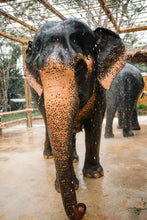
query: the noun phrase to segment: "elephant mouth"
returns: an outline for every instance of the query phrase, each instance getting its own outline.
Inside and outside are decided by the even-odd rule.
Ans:
[[[75,119],[74,120],[74,132],[77,133],[81,131],[82,131],[82,127],[84,119],[87,118],[90,112],[90,111],[94,106],[96,95],[95,91],[88,101],[84,106],[76,115]]]

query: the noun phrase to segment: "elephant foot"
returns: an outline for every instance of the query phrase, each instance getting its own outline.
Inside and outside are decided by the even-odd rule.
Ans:
[[[140,130],[141,129],[139,125],[135,125],[133,126],[132,124],[131,129],[134,130]]]
[[[83,168],[83,174],[85,177],[92,178],[99,178],[103,176],[104,176],[104,172],[102,167],[100,164],[97,166],[92,166],[94,165],[90,166],[92,165],[87,166],[87,168]]]
[[[53,158],[53,154],[52,149],[48,147],[49,148],[45,148],[43,153],[44,159],[52,159]]]
[[[134,133],[130,130],[123,129],[123,136],[125,137],[129,137],[134,136]]]
[[[78,163],[79,161],[79,157],[75,158],[73,158],[73,163]]]
[[[114,134],[112,133],[105,133],[104,136],[106,138],[113,138],[114,136]]]
[[[73,181],[75,190],[78,190],[79,186],[79,181],[75,176]],[[56,177],[55,184],[55,188],[58,193],[62,193],[61,192],[58,179]]]
[[[44,159],[52,159],[53,157],[53,155],[45,155],[44,153]]]
[[[122,129],[123,128],[119,123],[117,126],[117,129]]]
[[[51,152],[45,152],[43,153],[44,159],[52,159],[53,157],[53,153]]]
[[[75,151],[73,154],[73,163],[78,163],[79,161],[79,157]]]

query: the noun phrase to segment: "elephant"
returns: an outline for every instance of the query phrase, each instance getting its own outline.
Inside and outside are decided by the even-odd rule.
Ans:
[[[126,137],[132,136],[135,134],[131,131],[134,130],[140,130],[140,128],[137,116],[137,102],[140,95],[144,86],[144,81],[142,76],[140,72],[136,67],[129,63],[126,63],[126,64],[123,68],[117,75],[113,81],[110,87],[111,88],[106,91],[106,124],[104,137],[109,138],[114,137],[112,126],[114,117],[116,112],[117,112],[118,116],[118,128],[123,129],[123,136]]]
[[[98,178],[104,175],[103,169],[101,165],[99,156],[100,146],[101,131],[106,105],[106,96],[105,91],[110,87],[111,83],[116,75],[123,67],[126,61],[126,52],[125,47],[120,38],[117,34],[110,30],[100,27],[93,30],[85,23],[75,18],[62,21],[50,21],[41,26],[35,35],[33,41],[29,41],[25,59],[26,67],[25,75],[28,81],[40,103],[47,127],[48,140],[47,144],[51,146],[55,163],[56,171],[56,176],[55,187],[58,191],[59,186],[65,211],[69,219],[76,220],[82,219],[86,210],[86,204],[77,202],[75,190],[79,188],[79,182],[76,176],[73,166],[73,149],[75,145],[75,137],[76,133],[85,130],[85,146],[86,144],[85,160],[83,168],[83,176],[91,178]],[[43,154],[51,155],[47,146]]]

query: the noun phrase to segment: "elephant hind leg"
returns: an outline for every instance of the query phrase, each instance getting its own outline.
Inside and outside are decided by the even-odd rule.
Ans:
[[[131,129],[134,130],[140,130],[140,128],[137,116],[137,104],[136,104],[132,115],[131,122]]]
[[[44,149],[43,153],[44,159],[52,159],[53,158],[53,154],[50,142],[48,135],[47,129],[46,131],[46,136],[44,144]]]
[[[125,137],[129,137],[134,136],[134,134],[131,130],[127,129],[124,128],[123,131],[123,136]]]
[[[126,99],[125,101],[123,115],[123,136],[126,137],[134,136],[134,134],[132,130],[131,129],[131,121],[134,105],[133,101],[130,101],[132,100],[128,98],[128,100]]]
[[[123,112],[121,108],[122,107],[120,107],[117,112],[118,114],[118,124],[117,128],[120,129],[124,128],[123,127]]]
[[[126,137],[134,136],[134,134],[131,129],[130,123],[131,121],[130,122],[131,118],[131,113],[132,113],[130,109],[132,109],[130,105],[128,108],[129,109],[125,109],[123,115],[124,120],[123,123],[123,136]]]
[[[132,132],[130,124],[131,122],[132,107],[130,104],[129,106],[126,106],[129,108],[125,108],[123,115],[124,120],[123,123],[124,124],[123,127],[123,136],[126,137],[134,136],[134,133]]]
[[[72,154],[73,162],[76,163],[79,161],[79,157],[76,150],[76,135],[74,132],[73,137],[73,153]]]
[[[47,126],[46,114],[44,104],[44,95],[42,94],[40,98],[36,91],[32,88],[31,87],[31,92],[34,100],[40,112],[43,117],[45,126],[45,135],[44,150],[43,154],[45,159],[48,159],[53,158],[53,155],[51,146],[48,133]]]
[[[117,108],[116,109],[116,104],[114,103],[113,105],[109,106],[107,106],[106,117],[106,124],[104,137],[106,138],[110,138],[114,137],[113,130],[113,121]]]

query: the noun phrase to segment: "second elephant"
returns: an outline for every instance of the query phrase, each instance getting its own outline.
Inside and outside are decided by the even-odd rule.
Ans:
[[[138,69],[132,65],[128,63],[126,63],[125,67],[118,73],[116,77],[113,81],[109,90],[106,91],[106,104],[107,108],[106,115],[106,122],[105,135],[103,135],[107,138],[114,137],[113,130],[112,126],[114,117],[116,112],[118,113],[118,128],[122,128],[123,130],[123,136],[126,137],[132,136],[134,135],[132,131],[133,130],[139,130],[140,128],[137,117],[137,102],[140,95],[144,86],[144,81],[142,76]]]

